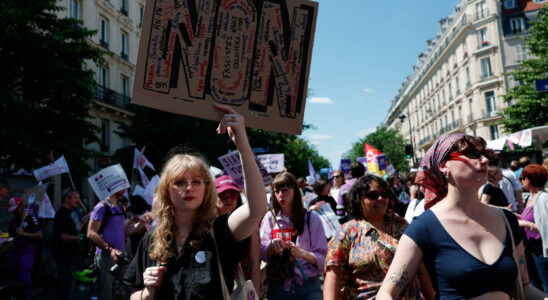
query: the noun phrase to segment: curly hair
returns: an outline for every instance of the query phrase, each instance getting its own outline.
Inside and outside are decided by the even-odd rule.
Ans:
[[[177,227],[174,221],[173,203],[170,197],[169,189],[173,182],[179,179],[182,174],[188,171],[193,172],[198,172],[206,182],[204,198],[194,217],[192,233],[199,238],[190,241],[191,247],[198,247],[206,237],[212,237],[212,227],[216,208],[217,194],[212,177],[204,160],[197,156],[185,154],[177,154],[170,158],[164,165],[160,178],[159,185],[154,197],[153,210],[153,218],[157,220],[157,225],[151,237],[151,241],[149,244],[149,255],[151,259],[155,259],[165,264],[169,259],[175,256],[174,249]]]
[[[288,172],[284,172],[277,175],[274,179],[272,186],[273,194],[272,192],[271,199],[272,206],[276,214],[281,211],[281,206],[275,196],[275,190],[282,188],[288,188],[293,189],[294,193],[293,201],[291,211],[292,209],[292,213],[291,220],[293,224],[294,228],[296,232],[296,236],[300,235],[304,231],[305,215],[306,211],[305,211],[301,197],[300,191],[298,186],[297,181],[294,175]]]
[[[379,188],[386,191],[390,190],[388,183],[378,176],[370,174],[366,174],[358,179],[352,187],[348,194],[346,195],[347,203],[346,203],[350,214],[356,219],[361,220],[365,218],[363,214],[362,205],[362,198],[370,189],[371,182],[376,182],[379,186]]]

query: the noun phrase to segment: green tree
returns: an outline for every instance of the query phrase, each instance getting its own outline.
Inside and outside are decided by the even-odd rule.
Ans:
[[[139,147],[146,146],[145,155],[156,166],[162,165],[169,151],[173,148],[179,146],[182,150],[202,154],[214,166],[221,167],[217,158],[231,150],[235,150],[235,146],[229,139],[227,135],[216,135],[216,130],[218,122],[165,112],[144,107],[135,107],[135,121],[130,126],[120,123],[121,127],[120,135],[129,138]],[[284,153],[286,168],[298,177],[308,175],[307,158],[310,158],[315,167],[327,167],[329,164],[327,160],[319,155],[316,150],[304,140],[294,135],[247,128],[248,138],[252,147],[269,147],[269,153]],[[133,156],[133,148],[119,150],[118,155],[124,166],[130,169]]]
[[[69,163],[72,174],[87,170],[85,161],[92,155],[83,145],[99,141],[96,135],[97,129],[90,121],[88,109],[93,100],[94,74],[91,70],[85,68],[85,62],[104,63],[102,56],[104,52],[90,45],[87,40],[95,33],[82,27],[82,22],[67,18],[59,18],[55,13],[63,9],[56,4],[57,0],[2,0],[0,4],[0,119],[3,123],[0,127],[0,163],[3,168],[8,168],[13,164],[18,168],[22,167],[28,169],[46,164],[53,158],[64,154]]]
[[[523,61],[521,65],[509,74],[513,79],[522,83],[510,89],[503,99],[508,103],[516,102],[505,109],[500,114],[504,116],[500,122],[504,127],[506,132],[514,132],[529,128],[547,124],[548,116],[548,93],[535,91],[535,80],[548,79],[548,6],[545,5],[538,13],[538,20],[532,22],[530,30],[531,35],[525,38],[525,44],[529,54],[531,54],[531,58]]]
[[[392,164],[398,172],[408,172],[409,168],[409,163],[405,158],[405,151],[404,153],[405,142],[397,130],[393,129],[389,130],[383,126],[377,127],[375,132],[371,133],[354,143],[351,149],[344,155],[354,161],[358,158],[366,156],[365,155],[364,143],[367,143],[374,147],[386,155],[389,164]]]

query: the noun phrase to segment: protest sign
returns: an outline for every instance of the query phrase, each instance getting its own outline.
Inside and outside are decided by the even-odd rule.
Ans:
[[[328,239],[332,236],[337,232],[341,225],[338,220],[337,216],[328,203],[324,203],[320,205],[319,204],[319,208],[316,212],[321,218],[325,234]]]
[[[328,168],[320,168],[320,175],[324,175],[328,176],[330,169]]]
[[[340,169],[342,170],[344,174],[348,175],[350,172],[351,159],[341,159],[340,165]]]
[[[64,173],[68,173],[69,169],[63,154],[61,157],[51,164],[47,166],[34,170],[34,175],[37,181],[41,181],[52,176]]]
[[[38,201],[39,208],[38,217],[41,218],[46,218],[53,219],[55,216],[55,211],[47,193],[44,193],[43,197],[42,197],[41,201]]]
[[[180,114],[213,120],[219,120],[222,113],[214,109],[213,103],[227,104],[245,117],[246,125],[256,128],[295,134],[301,134],[317,15],[318,3],[306,0],[246,0],[224,1],[220,0],[174,1],[147,0],[144,13],[134,81],[132,103]]]
[[[386,170],[387,166],[387,160],[386,155],[382,154],[377,156],[377,161],[378,167],[380,171],[385,170]]]
[[[24,190],[21,197],[23,201],[24,205],[31,204],[36,202],[36,203],[42,199],[46,191],[49,184],[48,182],[48,184],[44,184],[35,186]]]
[[[271,173],[278,173],[283,171],[284,161],[284,154],[265,154],[263,155],[258,155],[257,157],[264,167]]]
[[[218,158],[219,161],[233,181],[237,185],[240,190],[244,190],[244,183],[243,172],[239,152],[237,151],[232,151]],[[264,185],[267,185],[273,182],[273,179],[266,168],[262,164],[256,157],[255,159],[257,164],[259,168],[263,181]]]
[[[89,183],[99,200],[104,200],[111,195],[119,191],[124,189],[128,189],[130,186],[129,182],[123,169],[120,164],[117,164],[101,170],[87,179]]]

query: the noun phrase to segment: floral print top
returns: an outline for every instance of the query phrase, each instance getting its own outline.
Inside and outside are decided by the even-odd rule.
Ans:
[[[325,271],[335,271],[342,282],[341,299],[374,299],[384,279],[394,255],[399,240],[408,224],[404,219],[390,211],[385,214],[385,222],[388,235],[381,236],[373,225],[365,220],[354,219],[344,224],[330,241],[326,261]],[[420,299],[420,287],[415,275],[400,295],[399,299]]]

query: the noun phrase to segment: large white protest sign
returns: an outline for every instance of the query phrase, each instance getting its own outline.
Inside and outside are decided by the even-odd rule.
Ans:
[[[266,169],[271,173],[278,173],[283,171],[284,161],[284,154],[266,154],[262,155],[258,155],[257,157],[261,162]]]
[[[232,151],[227,154],[222,156],[218,158],[221,164],[232,179],[235,184],[242,190],[244,189],[244,183],[243,172],[239,152],[237,151]],[[273,182],[273,178],[268,171],[257,158],[255,159],[260,170],[264,185],[267,185]]]
[[[246,118],[246,125],[256,128],[295,134],[301,134],[305,107],[309,73],[319,3],[306,0],[242,0],[234,1],[212,0],[184,0],[178,1],[146,0],[133,87],[132,103],[166,111],[218,121],[222,113],[214,109],[213,103],[229,105]]]
[[[37,181],[41,181],[52,176],[64,173],[68,173],[69,169],[63,154],[61,157],[51,164],[47,166],[34,170],[34,175]]]
[[[319,206],[320,208],[316,211],[320,217],[322,221],[323,226],[326,237],[329,238],[335,234],[339,229],[341,225],[338,220],[337,216],[328,203],[324,203]]]
[[[130,185],[126,175],[123,169],[119,163],[101,170],[92,176],[87,179],[89,183],[96,195],[100,200],[104,200],[111,195],[119,191],[124,189],[128,189]]]

